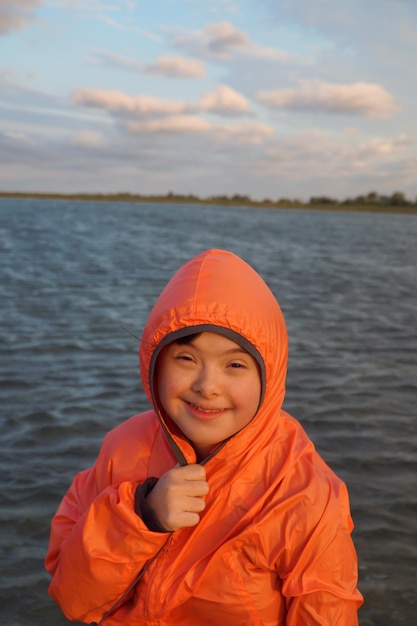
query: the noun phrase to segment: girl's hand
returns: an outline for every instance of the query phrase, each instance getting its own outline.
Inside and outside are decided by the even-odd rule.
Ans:
[[[177,466],[163,474],[146,498],[147,502],[153,510],[162,526],[168,531],[174,531],[184,527],[191,527],[197,525],[200,520],[199,514],[205,509],[205,497],[209,491],[209,486],[206,480],[205,467],[197,464],[182,466]]]

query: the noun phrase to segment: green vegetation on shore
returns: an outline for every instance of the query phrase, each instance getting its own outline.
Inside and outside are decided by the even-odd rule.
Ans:
[[[417,199],[413,201],[408,200],[403,193],[397,191],[389,196],[381,195],[375,192],[340,201],[326,196],[311,197],[308,202],[295,199],[282,198],[275,200],[266,198],[259,201],[253,199],[246,195],[236,194],[232,196],[222,195],[203,198],[191,194],[187,195],[169,192],[165,195],[146,195],[126,193],[112,193],[108,194],[94,193],[76,193],[72,194],[58,193],[0,192],[1,197],[48,199],[67,199],[77,201],[147,202],[164,203],[171,203],[214,204],[224,206],[240,206],[266,208],[284,208],[372,212],[407,213],[417,213]]]

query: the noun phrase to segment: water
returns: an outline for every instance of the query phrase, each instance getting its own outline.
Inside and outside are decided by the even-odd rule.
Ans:
[[[60,626],[68,623],[47,595],[48,576],[43,569],[50,519],[75,473],[93,462],[104,433],[122,420],[148,406],[139,384],[136,340],[121,328],[121,324],[138,336],[155,298],[177,267],[189,257],[209,247],[227,248],[241,255],[263,275],[280,301],[288,326],[290,342],[288,389],[285,407],[301,421],[324,457],[348,484],[355,526],[354,538],[360,560],[360,587],[367,601],[360,613],[362,626],[415,625],[417,613],[417,509],[417,216],[386,215],[187,206],[0,199],[0,350],[0,556],[0,623],[15,626]]]

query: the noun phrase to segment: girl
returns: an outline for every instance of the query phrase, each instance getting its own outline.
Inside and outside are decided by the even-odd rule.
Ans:
[[[278,303],[260,276],[242,260],[228,251],[212,250],[202,253],[181,267],[160,295],[147,321],[140,347],[141,379],[152,408],[115,428],[105,438],[94,466],[77,475],[54,517],[46,565],[52,576],[50,593],[70,620],[114,626],[118,625],[235,626],[355,626],[362,598],[357,589],[357,560],[350,534],[353,529],[346,487],[319,456],[300,424],[283,410],[287,357],[287,329]]]

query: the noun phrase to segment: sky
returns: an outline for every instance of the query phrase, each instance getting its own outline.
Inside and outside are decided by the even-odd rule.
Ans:
[[[241,194],[258,200],[287,198],[305,200],[318,195],[341,199],[375,192],[386,196],[398,191],[415,201],[417,192],[417,0],[119,0],[0,0],[0,191],[79,193],[195,194],[201,197]]]

